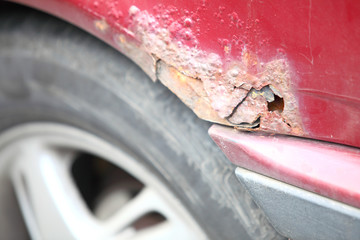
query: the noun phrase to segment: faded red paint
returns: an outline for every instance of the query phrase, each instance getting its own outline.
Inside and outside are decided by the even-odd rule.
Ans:
[[[243,133],[229,128],[214,125],[209,129],[209,134],[226,155],[234,164],[250,170],[293,185],[351,205],[360,208],[360,150],[355,148],[326,143],[318,141],[314,141],[291,137],[254,134]]]
[[[264,65],[280,61],[286,62],[287,81],[281,88],[275,87],[280,93],[289,93],[288,99],[284,98],[284,109],[282,113],[265,111],[263,99],[259,101],[261,119],[260,124],[262,130],[288,133],[347,144],[360,146],[360,130],[359,126],[360,112],[360,75],[358,65],[358,57],[360,53],[360,18],[360,1],[291,1],[284,2],[280,0],[270,1],[190,1],[183,0],[170,3],[166,1],[128,1],[104,0],[100,1],[76,0],[15,0],[61,17],[83,28],[122,51],[143,67],[152,78],[156,78],[156,62],[159,56],[149,56],[135,52],[137,47],[142,46],[143,42],[138,37],[139,32],[133,30],[142,24],[135,24],[134,18],[137,14],[142,13],[137,23],[142,23],[154,19],[154,25],[147,23],[146,29],[155,31],[160,28],[170,30],[170,42],[175,42],[179,47],[176,53],[187,52],[181,57],[196,55],[198,61],[185,63],[166,55],[161,55],[161,59],[178,70],[187,77],[202,80],[206,86],[212,84],[205,84],[209,76],[215,78],[215,83],[221,85],[221,81],[225,81],[225,87],[233,86],[231,80],[226,78],[229,69],[233,66],[246,66],[247,77],[260,79]],[[221,90],[212,91],[206,88],[207,97],[202,96],[201,104],[194,107],[208,113],[216,109],[221,120],[230,110],[222,114],[224,108],[218,107]],[[240,100],[246,91],[238,90],[225,100],[230,109]],[[199,63],[214,63],[216,66],[208,66],[203,70]],[[213,111],[209,116],[208,120],[213,120],[214,116]],[[184,51],[187,49],[197,49],[198,51]],[[208,106],[212,109],[207,109],[199,106]],[[137,6],[130,11],[131,6]],[[219,70],[215,75],[214,69]]]

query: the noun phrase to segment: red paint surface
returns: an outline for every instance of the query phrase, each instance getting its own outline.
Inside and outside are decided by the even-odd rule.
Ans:
[[[213,125],[209,131],[212,138],[234,164],[293,185],[319,194],[348,204],[360,208],[360,150],[350,147],[291,137],[251,134],[239,132],[230,128]]]
[[[288,1],[282,0],[264,1],[242,0],[204,0],[200,1],[180,0],[172,2],[165,0],[121,0],[14,0],[43,10],[66,20],[81,27],[114,46],[112,32],[126,32],[126,28],[131,21],[128,15],[129,6],[134,5],[155,15],[162,24],[173,30],[173,35],[174,40],[182,41],[191,46],[195,46],[210,53],[216,53],[222,56],[224,62],[241,58],[241,49],[246,48],[257,56],[259,63],[279,58],[287,58],[291,66],[292,87],[298,102],[305,131],[308,137],[360,147],[360,66],[360,1],[355,0],[301,1]],[[105,19],[112,29],[104,34],[94,29],[93,19]]]

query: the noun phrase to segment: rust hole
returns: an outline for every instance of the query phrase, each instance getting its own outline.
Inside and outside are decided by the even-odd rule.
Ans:
[[[284,102],[283,98],[280,97],[276,95],[274,95],[275,98],[273,102],[268,102],[268,109],[270,112],[277,111],[281,113],[283,112],[284,106]]]

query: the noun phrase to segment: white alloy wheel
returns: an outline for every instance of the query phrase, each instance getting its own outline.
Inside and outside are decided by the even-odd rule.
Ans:
[[[91,134],[69,126],[49,123],[33,123],[15,127],[7,131],[0,136],[0,174],[11,179],[29,232],[33,239],[158,239],[205,239],[204,234],[192,217],[169,189],[131,154],[125,148],[120,146],[116,147]],[[76,155],[81,152],[96,156],[115,165],[131,175],[143,184],[139,193],[134,196],[116,193],[104,198],[103,203],[115,205],[118,200],[119,206],[110,217],[102,219],[98,217],[89,209],[80,193],[71,173],[71,169]],[[165,220],[137,230],[133,224],[146,215],[151,213],[155,213],[162,216]],[[110,197],[118,194],[118,198]]]

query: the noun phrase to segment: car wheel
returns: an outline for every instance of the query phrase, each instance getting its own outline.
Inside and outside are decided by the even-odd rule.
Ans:
[[[263,214],[236,179],[233,166],[211,140],[207,133],[210,124],[199,119],[168,90],[158,82],[154,83],[133,63],[113,49],[71,25],[36,11],[12,5],[0,9],[0,129],[2,133],[0,137],[0,209],[7,209],[0,217],[0,233],[8,239],[26,238],[25,224],[31,237],[35,239],[102,239],[118,237],[134,239],[282,239],[269,224]],[[22,215],[26,221],[22,226]]]

